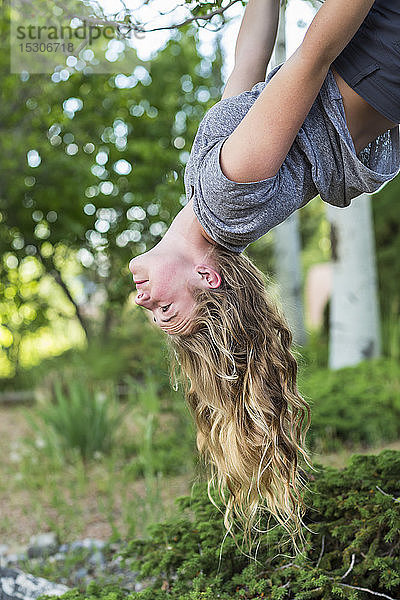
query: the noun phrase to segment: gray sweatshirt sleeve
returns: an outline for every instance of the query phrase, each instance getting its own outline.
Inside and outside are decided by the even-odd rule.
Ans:
[[[225,138],[220,139],[210,147],[199,165],[193,198],[193,210],[207,232],[219,243],[235,252],[240,252],[255,239],[260,237],[288,216],[298,208],[298,195],[295,191],[295,181],[291,175],[289,161],[285,162],[274,176],[254,182],[241,183],[233,181],[226,177],[221,168],[219,159],[220,153]]]
[[[222,171],[219,158],[222,145],[244,117],[277,70],[279,65],[267,77],[267,81],[258,83],[250,90],[220,101],[211,107],[201,122],[193,143],[192,149],[185,171],[185,183],[187,199],[193,198],[193,210],[199,221],[211,238],[233,252],[240,253],[252,242],[258,239],[319,194],[324,201],[336,206],[348,206],[352,199],[363,192],[373,193],[398,173],[400,166],[400,151],[399,128],[394,128],[381,135],[357,156],[347,125],[342,99],[333,75],[329,72],[319,93],[278,172],[272,177],[253,182],[240,183],[230,180]]]

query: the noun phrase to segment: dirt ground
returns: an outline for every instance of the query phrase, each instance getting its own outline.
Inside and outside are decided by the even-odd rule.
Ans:
[[[28,544],[31,536],[45,532],[51,529],[46,523],[41,523],[41,517],[45,512],[47,521],[56,520],[60,523],[60,516],[49,500],[54,490],[35,490],[35,498],[32,497],[32,492],[15,485],[10,479],[18,478],[19,465],[15,458],[21,440],[32,433],[24,415],[28,408],[22,407],[0,406],[0,544],[9,545],[10,552]],[[83,524],[76,540],[87,537],[108,540],[112,533],[112,528],[105,515],[99,511],[98,502],[99,492],[98,477],[101,473],[101,468],[94,467],[89,479],[85,495],[78,498],[80,515],[79,521]],[[161,497],[166,510],[172,509],[177,496],[190,494],[191,483],[186,476],[178,476],[162,480]],[[121,497],[116,493],[113,499],[114,503],[112,509],[117,525],[123,523],[122,516],[124,508]],[[145,486],[143,481],[135,481],[127,492],[129,496],[145,497]],[[64,499],[68,505],[70,500],[73,511],[73,503],[77,501],[76,495],[66,487],[63,491]],[[68,531],[68,523],[64,523],[64,530]],[[36,510],[39,502],[42,510]],[[103,495],[105,502],[107,493]]]

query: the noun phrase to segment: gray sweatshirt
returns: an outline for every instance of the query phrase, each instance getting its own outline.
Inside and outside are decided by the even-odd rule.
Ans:
[[[339,207],[347,207],[353,198],[364,192],[372,193],[396,175],[400,168],[400,147],[398,126],[384,133],[370,144],[357,156],[346,122],[342,98],[331,69],[329,70],[321,89],[278,172],[272,177],[249,183],[241,183],[230,180],[222,172],[219,160],[220,148],[229,135],[233,132],[269,81],[282,65],[278,65],[268,74],[266,80],[255,84],[252,89],[219,101],[209,109],[201,121],[192,145],[190,156],[185,168],[184,181],[187,201],[193,197],[193,210],[200,223],[213,240],[233,252],[240,253],[252,242],[256,240],[319,194],[323,201]]]

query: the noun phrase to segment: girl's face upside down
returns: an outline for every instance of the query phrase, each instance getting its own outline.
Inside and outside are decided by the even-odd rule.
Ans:
[[[206,289],[219,287],[221,283],[221,277],[207,258],[210,243],[203,230],[195,217],[190,202],[178,213],[168,230],[158,244],[150,250],[132,259],[129,265],[138,292],[135,298],[135,303],[151,311],[155,322],[162,330],[169,334],[186,333],[190,332],[191,318],[195,305],[192,292],[195,288]]]
[[[201,275],[195,273],[185,256],[179,254],[171,255],[160,252],[155,248],[131,260],[129,267],[133,277],[138,292],[135,298],[135,303],[153,312],[153,319],[159,327],[169,334],[185,332],[190,322],[190,317],[195,304],[190,290],[191,286],[200,287]]]

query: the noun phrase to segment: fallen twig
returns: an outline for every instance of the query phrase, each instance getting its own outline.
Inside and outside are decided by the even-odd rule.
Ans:
[[[375,485],[376,489],[384,495],[391,498],[396,502],[400,502],[400,498],[396,498],[396,497],[392,495],[387,493],[381,489],[378,485]]]
[[[391,597],[383,593],[376,592],[367,588],[360,587],[347,584],[339,582],[335,582],[339,585],[365,592],[388,599],[389,600],[400,600],[400,599]]]
[[[343,579],[350,573],[354,566],[355,562],[355,554],[352,554],[350,567],[348,569],[345,574],[340,578]]]
[[[321,549],[320,553],[316,566],[316,568],[318,568],[322,558],[324,552],[325,540],[325,535],[323,535],[322,540]]]

